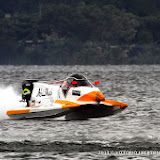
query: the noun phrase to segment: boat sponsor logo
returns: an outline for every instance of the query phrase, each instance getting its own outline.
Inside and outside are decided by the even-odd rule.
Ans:
[[[72,90],[72,95],[79,96],[81,95],[81,92],[77,90]]]
[[[51,90],[47,88],[43,89],[44,88],[39,88],[38,93],[36,96],[37,97],[48,96],[52,95],[52,90]]]

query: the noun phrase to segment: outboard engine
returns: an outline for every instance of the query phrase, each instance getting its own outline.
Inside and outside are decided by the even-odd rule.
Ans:
[[[39,80],[24,80],[22,84],[22,90],[26,89],[25,88],[29,90],[31,92],[28,94],[23,93],[22,95],[22,99],[23,101],[27,101],[28,102],[30,100],[33,89],[33,82],[37,82]],[[28,105],[28,104],[27,103],[27,105]]]
[[[24,80],[22,84],[22,89],[25,90],[23,89],[28,88],[31,92],[33,89],[33,82],[37,82],[39,80]]]

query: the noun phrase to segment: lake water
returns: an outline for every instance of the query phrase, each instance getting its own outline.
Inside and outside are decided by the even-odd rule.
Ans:
[[[0,159],[10,160],[35,159],[39,159],[78,160],[88,159],[117,160],[152,160],[160,160],[160,76],[160,65],[144,65],[140,66],[136,65],[132,65],[116,66],[108,65],[106,66],[0,66]],[[101,83],[99,87],[106,98],[119,101],[129,104],[128,108],[122,112],[116,115],[108,117],[88,120],[84,121],[69,121],[49,119],[33,120],[11,120],[5,115],[6,109],[15,108],[20,104],[19,100],[21,99],[21,84],[24,79],[38,79],[52,81],[63,79],[71,73],[81,73],[88,77],[93,82],[99,80]]]

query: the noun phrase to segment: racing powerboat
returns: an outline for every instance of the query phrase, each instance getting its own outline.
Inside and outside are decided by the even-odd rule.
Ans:
[[[31,90],[31,94],[29,102],[30,106],[26,106],[26,102],[22,101],[22,106],[23,107],[9,110],[6,113],[10,118],[15,119],[23,119],[46,118],[55,118],[64,116],[66,120],[83,120],[91,118],[96,118],[108,116],[113,115],[124,110],[128,105],[124,103],[111,100],[106,100],[104,96],[97,86],[101,82],[96,81],[94,86],[84,75],[80,74],[73,74],[63,80],[54,82],[50,82],[37,80],[25,80],[24,82],[25,86],[33,86],[29,89]]]

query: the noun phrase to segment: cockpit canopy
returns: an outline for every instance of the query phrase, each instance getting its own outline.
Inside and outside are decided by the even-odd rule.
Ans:
[[[81,74],[74,74],[70,75],[66,80],[68,81],[66,82],[72,85],[74,80],[75,83],[76,81],[76,86],[92,86],[90,82],[88,81],[86,77]]]

